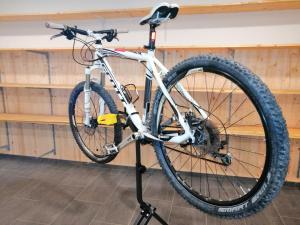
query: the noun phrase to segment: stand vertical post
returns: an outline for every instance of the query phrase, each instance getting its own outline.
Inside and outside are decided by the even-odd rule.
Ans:
[[[142,174],[147,171],[145,166],[141,164],[141,159],[140,142],[138,139],[136,142],[136,192],[137,200],[140,205],[140,210],[141,210],[139,215],[136,219],[134,223],[134,225],[147,225],[151,219],[153,217],[163,225],[168,225],[167,222],[162,219],[156,212],[156,208],[152,206],[148,203],[144,202],[143,198],[142,181]]]

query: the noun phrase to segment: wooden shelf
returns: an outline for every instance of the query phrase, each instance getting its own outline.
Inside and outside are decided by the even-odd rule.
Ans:
[[[264,136],[264,132],[262,127],[252,126],[237,126],[235,127],[230,127],[230,128],[226,130],[227,134],[235,135],[248,136],[255,136],[260,137]],[[288,129],[289,133],[289,137],[292,139],[300,139],[300,128],[290,128]]]
[[[64,125],[69,124],[69,121],[67,116],[56,116],[46,115],[24,114],[18,114],[4,113],[0,113],[0,121],[15,122],[27,123],[46,124]],[[253,126],[235,126],[228,129],[227,130],[227,134],[233,135],[246,136],[252,136],[259,137],[264,135],[263,130],[261,127]],[[300,139],[300,128],[289,128],[289,137],[292,139]]]
[[[16,83],[0,83],[0,87],[9,88],[37,88],[42,89],[42,88],[59,89],[70,89],[74,88],[75,85],[67,85],[49,84],[34,84]]]
[[[76,84],[72,85],[68,85],[48,84],[34,84],[16,83],[0,83],[0,87],[7,88],[34,88],[41,89],[45,88],[54,89],[72,89],[74,88]],[[277,90],[275,89],[270,91],[276,95],[300,95],[300,90]],[[206,92],[206,88],[198,88],[194,90],[197,92]],[[221,91],[223,92],[221,93],[228,93],[232,92],[232,89],[225,89]],[[139,91],[143,91],[144,90],[144,86],[137,86],[137,90]],[[114,90],[114,88],[110,86],[106,87],[106,89],[112,91],[110,90]],[[218,93],[222,90],[220,89],[214,89],[213,92]],[[153,89],[151,90],[155,91],[157,87],[153,85]],[[241,91],[236,91],[233,93],[241,93]],[[129,90],[133,90],[133,88],[129,88]]]
[[[5,21],[34,21],[38,20],[42,21],[51,20],[73,20],[107,18],[137,17],[141,17],[147,15],[152,8],[132,8],[130,9],[112,9],[104,10],[82,11],[68,11],[56,13],[36,14],[4,14],[0,15],[0,22]],[[223,13],[249,12],[260,11],[282,10],[300,9],[300,0],[265,0],[263,1],[255,1],[243,3],[222,4],[196,5],[189,5],[191,6],[184,5],[180,6],[180,11],[178,12],[182,15],[200,14]]]
[[[64,125],[69,123],[68,117],[64,116],[57,116],[45,115],[25,114],[18,114],[4,113],[0,113],[0,121],[15,122],[30,123],[43,124],[47,124]]]

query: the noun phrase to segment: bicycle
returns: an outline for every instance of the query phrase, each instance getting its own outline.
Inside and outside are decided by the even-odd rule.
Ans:
[[[152,144],[163,171],[176,191],[193,206],[211,214],[229,218],[238,218],[251,215],[261,210],[276,196],[284,182],[289,159],[289,142],[286,124],[276,100],[264,83],[248,69],[234,61],[213,55],[201,55],[184,60],[169,70],[155,57],[156,28],[162,23],[175,18],[180,8],[175,4],[161,3],[140,21],[141,25],[148,24],[150,28],[147,52],[132,52],[120,49],[107,49],[102,46],[103,41],[112,42],[121,32],[114,29],[96,31],[84,30],[69,26],[51,23],[45,23],[48,28],[60,30],[59,34],[52,37],[64,36],[68,39],[82,42],[87,49],[82,57],[86,63],[85,80],[78,84],[72,91],[69,102],[69,116],[72,133],[82,152],[93,161],[100,163],[107,163],[114,159],[121,149],[133,141],[138,140],[143,144]],[[143,64],[146,68],[144,104],[144,112],[141,118],[134,105],[139,96],[134,84],[124,85],[119,83],[105,57],[116,57],[134,60]],[[92,81],[90,72],[99,68],[109,79],[117,95],[124,107],[123,111],[119,111],[112,97],[99,81]],[[130,127],[133,133],[124,139],[122,137],[122,129]],[[158,86],[151,105],[151,92],[153,79]],[[78,38],[77,34],[93,38],[89,43]],[[136,92],[135,100],[129,89],[130,85]],[[86,58],[87,53],[93,54],[92,60]],[[246,130],[254,132],[256,137]]]

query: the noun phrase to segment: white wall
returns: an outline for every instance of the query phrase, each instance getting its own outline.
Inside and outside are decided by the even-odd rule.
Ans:
[[[201,4],[205,5],[216,4],[250,2],[255,0],[213,0],[215,1],[207,0],[167,0],[51,0],[47,1],[43,0],[0,0],[0,14],[22,14],[31,13],[35,14],[44,13],[71,12],[69,11],[100,10],[117,9],[136,8],[140,8],[151,7],[156,4],[161,2],[165,2],[176,3],[180,5],[196,5]]]
[[[194,45],[203,46],[223,46],[228,47],[232,46],[263,45],[300,45],[300,10],[286,10],[282,11],[256,12],[238,13],[208,14],[179,16],[174,20],[162,25],[158,30],[158,35],[157,46],[190,46]],[[50,41],[49,38],[51,34],[55,34],[55,31],[44,28],[44,21],[36,21],[34,22],[0,22],[0,49],[15,48],[25,48],[29,49],[40,48],[72,48],[71,42],[61,38]],[[108,44],[115,46],[142,46],[146,43],[148,35],[148,27],[138,25],[139,18],[118,18],[114,19],[105,19],[70,21],[60,21],[58,22],[73,25],[77,25],[82,28],[97,29],[111,28],[124,29],[128,29],[131,33],[119,35],[120,42],[115,42]],[[24,1],[11,0],[9,1],[0,0],[0,11],[7,13],[26,12],[37,10],[42,1],[43,3],[41,7],[45,10],[54,11],[60,9],[71,11],[81,3],[87,1],[60,1],[61,4],[53,4],[59,0],[45,1],[30,0]],[[114,5],[119,8],[123,8],[127,5],[131,7],[143,7],[152,5],[152,3],[158,1],[110,1],[90,0],[87,2],[94,2],[103,7],[110,8]],[[175,2],[187,2],[195,4],[200,1],[182,1]],[[206,0],[205,4],[212,1]],[[90,5],[83,9],[89,9]],[[217,2],[225,2],[220,0]]]

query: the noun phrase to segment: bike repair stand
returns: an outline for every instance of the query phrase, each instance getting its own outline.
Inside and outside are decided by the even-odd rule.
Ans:
[[[136,189],[137,199],[140,205],[140,209],[141,209],[140,213],[136,220],[135,219],[134,225],[147,225],[153,217],[163,225],[168,225],[156,212],[156,208],[152,206],[148,203],[144,202],[143,198],[142,183],[142,174],[147,171],[145,166],[141,164],[141,160],[140,141],[136,139]]]

